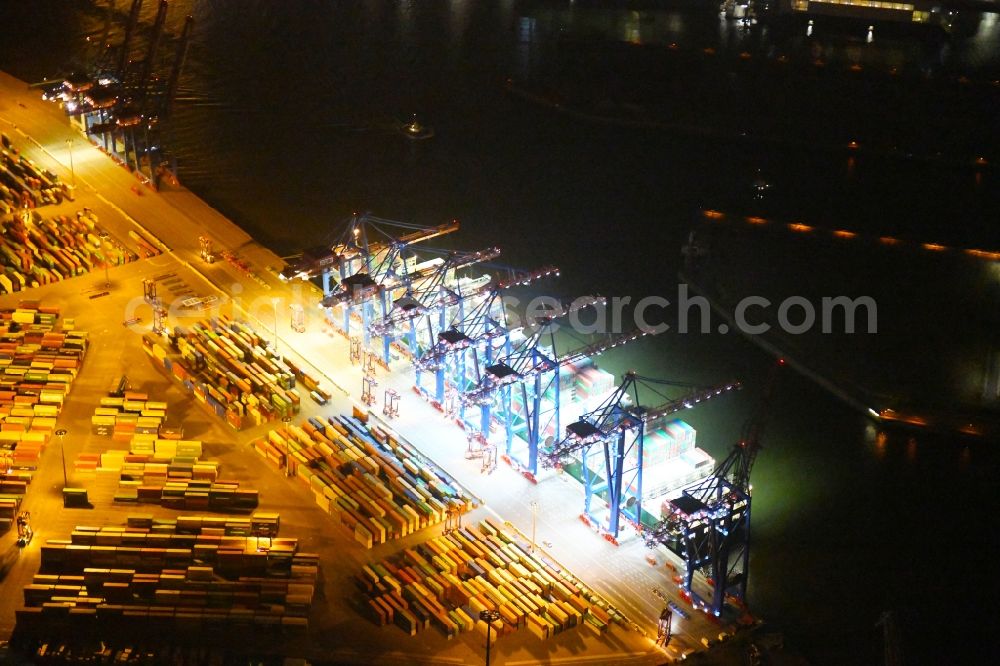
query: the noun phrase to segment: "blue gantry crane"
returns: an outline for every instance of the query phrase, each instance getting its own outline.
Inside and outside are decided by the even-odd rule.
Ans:
[[[778,369],[785,362],[779,359],[768,379],[756,410],[744,424],[740,438],[728,457],[718,465],[712,475],[683,490],[680,496],[670,501],[667,515],[643,536],[650,548],[662,544],[681,556],[685,563],[685,574],[682,580],[682,589],[690,595],[692,602],[717,616],[721,614],[726,597],[731,596],[745,602],[749,569],[751,500],[750,474],[757,455],[769,411],[770,400]],[[693,588],[694,573],[702,569],[713,587],[710,600],[703,600]]]
[[[301,259],[281,272],[283,279],[321,277],[324,295],[320,305],[330,310],[339,307],[343,310],[341,321],[332,320],[348,338],[352,335],[352,320],[360,319],[360,332],[366,349],[372,344],[370,327],[376,316],[388,316],[394,293],[409,289],[417,266],[415,256],[405,254],[412,245],[458,230],[460,223],[456,220],[440,225],[429,227],[379,218],[367,213],[350,218],[338,240],[328,248],[321,247],[305,251]],[[383,337],[382,359],[387,364],[390,359],[391,337]]]
[[[647,426],[670,415],[740,387],[740,382],[731,382],[707,389],[697,389],[690,384],[639,376],[634,372],[627,372],[619,387],[597,407],[566,427],[566,435],[549,450],[542,452],[542,463],[549,468],[560,464],[568,457],[579,452],[585,491],[585,514],[614,538],[618,537],[622,516],[638,527],[642,522],[643,474],[643,451]],[[643,407],[640,401],[639,389],[644,386],[663,396],[654,386],[671,386],[692,389],[685,395],[665,402],[654,408]],[[594,511],[592,500],[595,496],[607,502],[608,514],[606,521]],[[603,474],[593,471],[591,457],[597,451],[603,454]]]
[[[555,307],[547,314],[535,320],[534,331],[485,368],[475,387],[461,395],[463,404],[479,406],[482,411],[480,433],[483,438],[488,437],[492,422],[497,422],[504,430],[507,457],[532,479],[538,474],[538,452],[544,436],[555,436],[560,432],[561,368],[579,363],[614,347],[626,344],[650,333],[647,329],[611,336],[598,342],[585,345],[563,355],[557,355],[554,338],[555,320],[583,307],[604,302],[599,298],[589,298],[576,301],[568,306]]]
[[[392,341],[403,340],[411,358],[416,358],[421,350],[418,335],[418,321],[423,319],[424,339],[433,339],[434,321],[447,316],[448,310],[460,304],[465,297],[476,293],[485,282],[469,280],[467,285],[458,275],[458,271],[480,263],[492,260],[500,255],[500,249],[493,247],[474,252],[448,252],[437,261],[429,261],[426,266],[411,273],[404,285],[403,293],[393,297],[389,311],[383,316],[377,316],[368,327],[372,336]],[[439,252],[422,247],[422,254]]]
[[[341,306],[343,310],[342,331],[346,336],[351,337],[352,318],[359,317],[361,321],[361,333],[365,348],[369,348],[371,342],[370,325],[374,318],[377,303],[381,317],[387,316],[392,295],[395,290],[407,288],[411,281],[411,273],[416,267],[415,258],[403,256],[411,245],[459,230],[457,219],[442,225],[429,227],[383,219],[366,214],[362,216],[353,216],[333,250],[340,256],[338,284],[321,301],[322,307],[331,308]],[[384,338],[382,358],[385,363],[389,363],[391,339]],[[409,233],[397,235],[400,231]]]
[[[427,334],[422,337],[423,346],[415,357],[416,386],[438,407],[448,412],[457,412],[459,420],[464,426],[474,428],[478,425],[470,410],[456,400],[449,400],[450,395],[457,395],[471,389],[478,381],[484,368],[492,363],[493,357],[510,351],[510,333],[503,296],[509,288],[527,285],[548,276],[558,276],[558,268],[548,266],[529,272],[511,271],[505,279],[492,278],[486,283],[463,292],[451,288],[445,298],[449,307],[437,310],[436,333],[433,321],[427,320]],[[434,378],[433,386],[425,386],[425,380],[429,374]]]

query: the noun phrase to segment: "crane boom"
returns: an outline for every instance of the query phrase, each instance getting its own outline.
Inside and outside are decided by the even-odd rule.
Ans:
[[[139,97],[143,99],[146,95],[156,56],[162,36],[168,5],[168,0],[161,0],[158,6],[151,37],[138,86]]]
[[[457,231],[460,227],[460,222],[456,219],[444,224],[438,225],[434,227],[419,229],[409,234],[401,236],[398,240],[401,244],[409,245],[428,240]]]
[[[539,279],[554,275],[559,276],[559,269],[553,266],[545,266],[532,271],[515,273],[503,280],[491,279],[488,283],[462,294],[450,293],[442,296],[443,301],[441,305],[448,306],[456,304],[463,299],[477,297],[484,298],[478,307],[467,313],[460,319],[453,320],[445,330],[438,332],[436,343],[414,361],[419,370],[430,371],[439,369],[443,360],[456,350],[462,349],[476,341],[489,339],[500,336],[506,335],[506,328],[488,324],[486,320],[492,305],[491,301],[505,289],[527,285]]]
[[[494,259],[500,255],[500,248],[492,247],[473,252],[454,253],[447,257],[442,263],[419,270],[409,274],[408,278],[416,290],[434,286],[432,285],[421,284],[433,279],[437,283],[442,282],[447,271],[461,270],[475,264]]]
[[[547,265],[531,271],[518,274],[516,273],[504,280],[499,280],[486,288],[490,289],[501,290],[517,286],[525,286],[536,280],[553,275],[559,277],[559,270],[556,266]]]
[[[650,331],[639,330],[617,335],[597,343],[588,344],[557,359],[550,359],[534,353],[534,347],[526,345],[486,368],[485,374],[479,385],[463,393],[461,399],[464,404],[485,404],[491,400],[494,392],[502,386],[527,379],[544,372],[554,371],[561,367],[601,353],[617,346],[626,344],[650,333]]]
[[[687,395],[667,402],[660,406],[652,409],[647,412],[644,419],[649,422],[689,408],[727,392],[740,389],[743,385],[738,380],[710,388],[694,391]]]
[[[627,344],[647,335],[654,334],[649,330],[638,329],[634,331],[617,335],[610,336],[605,340],[587,345],[567,354],[559,359],[558,365],[563,366],[583,359],[592,356],[600,354],[610,349]]]
[[[623,407],[622,402],[624,397],[628,395],[637,377],[632,373],[627,373],[622,385],[601,406],[584,416],[581,420],[567,426],[567,436],[550,451],[544,454],[543,464],[552,467],[567,456],[591,445],[614,436],[614,431],[623,427],[633,428],[665,417],[733,390],[738,390],[743,385],[738,381],[729,382],[710,388],[693,391],[685,396],[671,400],[648,410],[636,405]]]
[[[395,300],[392,309],[385,315],[374,320],[370,325],[371,331],[377,335],[384,335],[390,332],[396,327],[426,314],[429,310],[443,308],[454,304],[467,295],[457,293],[446,285],[445,281],[448,273],[465,268],[475,264],[493,259],[500,255],[500,248],[492,247],[477,252],[463,253],[453,253],[440,264],[410,274],[410,287],[407,294]]]
[[[129,63],[129,58],[132,41],[134,35],[142,5],[143,0],[133,0],[125,28],[123,43],[122,42],[117,72],[118,80],[122,82],[125,80],[126,70]]]

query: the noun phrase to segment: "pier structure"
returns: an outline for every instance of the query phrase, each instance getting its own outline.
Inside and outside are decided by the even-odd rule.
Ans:
[[[176,97],[193,27],[193,16],[187,16],[180,35],[173,40],[173,54],[165,57],[164,33],[169,4],[167,0],[160,0],[153,23],[147,31],[141,57],[133,58],[140,33],[139,20],[143,0],[133,0],[125,25],[122,43],[115,45],[107,44],[88,66],[57,81],[40,84],[45,90],[45,98],[60,104],[73,123],[90,139],[120,161],[146,183],[157,186],[163,169],[170,166],[163,144],[162,124],[170,114]],[[161,74],[159,67],[166,60],[170,68]]]
[[[87,145],[79,150],[93,152],[80,160],[78,206],[89,206],[117,232],[138,228],[166,253],[161,257],[116,270],[115,285],[133,284],[135,289],[116,289],[105,295],[100,315],[88,309],[89,326],[97,331],[119,312],[130,313],[125,326],[112,325],[103,333],[108,341],[106,357],[115,372],[128,366],[130,378],[141,375],[141,363],[132,362],[128,342],[150,332],[150,305],[141,302],[137,316],[132,309],[136,295],[142,295],[141,280],[178,273],[190,287],[220,294],[205,309],[223,309],[251,322],[260,330],[273,330],[289,361],[311,369],[334,396],[325,404],[303,400],[303,417],[365,409],[358,399],[366,368],[348,363],[350,340],[339,335],[328,337],[320,327],[307,325],[318,317],[315,305],[322,294],[277,279],[278,258],[186,190],[136,195],[129,191],[132,177]],[[664,654],[653,645],[661,605],[647,597],[649,588],[666,584],[668,573],[650,559],[641,539],[615,544],[592,538],[592,529],[579,521],[580,489],[565,476],[548,478],[537,484],[527,483],[515,470],[502,466],[487,476],[463,459],[466,434],[430,405],[404,397],[413,391],[413,366],[397,361],[388,368],[376,367],[379,393],[392,387],[403,403],[387,427],[401,434],[428,457],[462,477],[462,483],[486,501],[486,513],[505,520],[522,534],[533,533],[536,519],[538,547],[565,568],[581,572],[609,602],[608,607],[641,633],[625,640],[637,662],[662,663]],[[0,86],[27,107],[23,113],[15,109],[0,119],[13,135],[32,138],[31,156],[61,173],[69,170],[64,140],[74,135],[57,109],[44,105],[24,85],[0,75]],[[697,649],[704,640],[716,640],[720,627],[698,613],[689,617],[675,616],[667,653],[674,660]],[[239,247],[246,265],[258,267],[260,279],[251,280],[231,262],[208,263],[200,259],[200,238],[208,230],[219,251]],[[52,284],[28,297],[57,299],[64,304],[86,309],[93,301],[75,285]],[[290,321],[273,316],[276,297],[305,306],[306,332],[295,331]],[[178,308],[178,297],[162,294],[169,326],[208,314]],[[614,388],[595,367],[574,368],[578,377],[591,370],[592,397]],[[284,501],[302,511],[301,524],[316,522],[305,496]],[[316,645],[331,641],[343,622],[329,624],[333,633],[313,636]],[[344,594],[336,579],[326,581],[328,599]],[[608,649],[603,639],[587,640],[587,651]],[[83,441],[67,438],[67,455],[72,457]],[[512,645],[503,652],[530,658],[531,652]],[[370,419],[384,423],[380,407],[367,411]],[[660,551],[655,558],[682,563],[673,554]],[[335,608],[328,610],[338,621],[346,612]],[[735,616],[723,613],[722,620],[728,628]],[[328,529],[316,529],[326,542]],[[679,603],[685,603],[675,592],[667,592]],[[464,650],[460,643],[451,642],[457,652]],[[345,658],[355,654],[344,646]],[[538,511],[530,509],[530,502],[537,502]],[[355,319],[351,333],[359,333]]]
[[[653,485],[657,494],[643,492],[642,469],[651,463],[644,455],[638,428],[632,427],[629,444],[620,440],[621,452],[612,452],[611,435],[605,432],[606,466],[598,465],[573,432],[553,459],[553,448],[563,435],[563,424],[589,418],[601,421],[623,409],[635,379],[616,389],[614,377],[593,365],[595,356],[644,336],[650,331],[638,330],[589,342],[562,352],[555,333],[567,317],[587,307],[606,305],[600,296],[563,301],[546,296],[536,298],[521,312],[506,297],[508,290],[559,273],[553,266],[530,272],[507,269],[504,279],[494,275],[467,276],[465,269],[482,266],[500,254],[496,247],[474,252],[444,252],[411,247],[417,243],[457,230],[458,222],[429,228],[365,215],[351,217],[334,244],[310,249],[280,273],[284,279],[320,279],[324,295],[321,302],[337,331],[352,341],[351,358],[378,356],[383,368],[412,368],[415,390],[466,432],[467,456],[494,461],[500,451],[505,462],[533,483],[540,478],[539,454],[551,460],[569,452],[581,457],[568,467],[584,487],[583,517],[611,539],[618,540],[622,516],[637,528],[655,525],[660,517],[653,512],[642,513],[643,498],[650,501],[710,474],[712,458],[694,448],[693,429],[683,458],[678,446],[656,457],[658,473],[665,477]],[[686,397],[689,405],[712,395]],[[670,473],[658,469],[670,457]]]
[[[659,524],[659,512],[653,512],[643,505],[643,499],[652,500],[663,497],[689,480],[666,474],[656,467],[667,461],[668,451],[661,450],[667,443],[662,439],[654,439],[656,431],[663,426],[670,427],[666,422],[667,417],[740,387],[740,382],[731,382],[707,389],[699,389],[691,384],[639,376],[634,371],[626,374],[621,385],[602,404],[567,426],[563,438],[543,454],[543,466],[550,467],[576,464],[585,489],[585,514],[614,538],[618,539],[622,518],[638,531]],[[682,397],[668,400],[656,407],[643,407],[638,389],[645,384],[663,398],[657,386],[685,387],[689,391]],[[654,474],[652,487],[644,485],[643,471],[648,468]],[[706,454],[696,467],[711,467],[713,462]],[[600,512],[593,499],[606,498]],[[652,446],[650,450],[646,449],[647,438]]]
[[[280,273],[284,279],[321,279],[323,291],[322,305],[336,329],[347,338],[359,337],[362,348],[377,352],[385,369],[400,356],[392,354],[397,348],[414,367],[416,388],[441,410],[447,409],[468,433],[470,446],[489,447],[492,433],[500,433],[507,461],[534,480],[538,473],[538,450],[543,443],[551,444],[560,431],[560,409],[564,398],[559,376],[574,365],[590,365],[592,356],[645,335],[645,331],[612,337],[561,355],[556,353],[556,322],[585,307],[604,303],[602,298],[584,298],[562,304],[547,298],[540,313],[529,313],[528,327],[510,325],[503,296],[504,290],[559,272],[551,266],[531,273],[509,270],[507,280],[495,280],[487,275],[471,278],[460,276],[462,270],[497,257],[500,251],[493,247],[475,252],[452,252],[420,261],[412,245],[458,230],[458,220],[431,228],[367,215],[353,215],[331,247],[306,250],[299,259]],[[434,387],[423,386],[427,374],[434,374]]]
[[[524,286],[540,278],[559,274],[553,266],[530,272],[508,269],[505,278],[463,275],[464,269],[481,265],[499,255],[497,247],[471,252],[441,252],[420,247],[421,259],[413,245],[458,230],[458,222],[428,227],[378,218],[368,213],[351,217],[333,244],[309,249],[280,273],[284,279],[320,279],[323,291],[322,304],[336,330],[370,353],[377,353],[386,370],[396,360],[412,365],[416,390],[466,430],[469,456],[485,456],[502,449],[504,460],[530,480],[538,481],[540,451],[548,451],[561,435],[565,416],[573,420],[587,409],[586,403],[614,391],[613,377],[595,383],[583,400],[578,400],[580,376],[596,370],[592,359],[607,350],[648,334],[643,330],[610,336],[561,353],[555,336],[561,320],[586,307],[605,305],[601,297],[587,297],[564,302],[545,296],[511,322],[504,296],[509,288]],[[616,517],[621,509],[618,495],[610,490],[621,486],[622,467],[616,466],[579,478],[586,488],[585,514],[590,513],[591,500],[598,495]],[[618,537],[618,518],[603,521],[614,537]]]

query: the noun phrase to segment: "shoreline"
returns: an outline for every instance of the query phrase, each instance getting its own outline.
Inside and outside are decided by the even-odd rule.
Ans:
[[[75,178],[78,184],[77,192],[99,198],[103,204],[118,214],[129,225],[135,225],[162,244],[166,258],[185,267],[210,289],[227,296],[230,303],[241,312],[266,336],[271,324],[255,314],[244,309],[242,300],[234,297],[234,293],[256,298],[284,300],[277,296],[278,291],[287,293],[294,288],[277,280],[276,270],[285,263],[278,255],[254,239],[238,225],[181,185],[141,195],[129,186],[136,182],[135,176],[88,143],[87,147],[101,156],[91,172],[78,166]],[[528,531],[524,516],[498,502],[496,498],[483,499],[484,477],[472,476],[473,485],[463,477],[469,473],[466,465],[457,465],[453,458],[461,459],[465,447],[459,449],[451,439],[465,438],[460,432],[450,433],[448,439],[429,449],[427,439],[435,434],[416,431],[412,415],[390,422],[366,409],[376,421],[394,431],[401,433],[426,457],[448,473],[484,503],[492,514],[500,517],[522,536]],[[561,565],[587,583],[626,619],[631,628],[649,637],[648,621],[651,615],[646,607],[650,601],[636,591],[623,595],[607,582],[618,579],[619,575],[595,575],[577,560]],[[39,129],[39,136],[45,138],[47,133],[52,141],[34,143],[64,172],[69,169],[59,158],[58,149],[65,135],[76,132],[58,109],[50,108],[44,112],[38,112],[33,121],[45,127]],[[275,304],[274,332],[285,353],[291,353],[342,393],[341,403],[345,397],[351,405],[360,405],[350,392],[320,367],[320,359],[305,343],[305,338],[296,338],[294,334],[278,335],[279,323]],[[256,284],[242,282],[248,274],[233,275],[235,266],[228,262],[204,263],[200,261],[198,237],[203,234],[210,236],[219,248],[230,248],[244,258],[257,277]],[[558,526],[553,541],[563,541],[562,546],[566,546],[564,534],[582,531],[595,553],[591,554],[576,553],[570,560],[576,560],[583,554],[587,562],[605,549],[616,553],[616,549],[593,536],[589,529],[577,524],[569,528],[564,524]],[[429,421],[432,408],[419,400],[415,406],[408,405],[407,411],[418,413],[419,423],[431,426]],[[636,555],[635,561],[622,566],[640,571],[644,580],[654,573],[647,562]],[[26,83],[0,72],[0,88],[14,85],[22,92],[30,92]],[[574,498],[579,493],[568,484],[563,488],[553,485],[554,481],[549,480],[549,490]],[[566,553],[573,555],[574,549],[561,553],[558,548],[546,555],[556,562],[567,562]],[[706,624],[714,627],[707,635],[712,638],[720,629],[692,611],[696,625]],[[412,386],[412,378],[397,369],[386,378],[386,386],[393,375]],[[566,506],[576,524],[575,514],[582,502],[582,495]],[[306,290],[306,301],[313,301],[319,297],[319,289],[311,284]],[[336,338],[322,343],[332,353],[333,347],[346,347],[346,342]],[[647,552],[640,542],[621,546],[636,554]],[[342,361],[334,367],[352,374],[357,370]],[[19,292],[8,295],[12,301],[34,295],[28,292]],[[147,328],[139,323],[127,328],[134,333],[140,333]],[[668,655],[654,649],[650,654],[661,661]],[[79,276],[79,281],[70,285],[83,287],[88,276]],[[156,263],[141,265],[138,270],[154,270]],[[501,472],[500,476],[517,475],[515,471],[508,468]],[[653,578],[657,583],[671,589],[669,581]],[[282,334],[288,330],[288,322],[281,321]],[[27,137],[36,135],[30,127],[25,127]],[[127,296],[116,282],[119,298]],[[103,192],[114,198],[113,192],[119,195],[115,202],[104,196]],[[66,289],[56,282],[55,290]],[[227,283],[235,288],[228,291],[225,287]],[[554,513],[564,513],[562,506]],[[7,119],[1,109],[0,118]],[[439,451],[447,451],[445,459]],[[78,164],[88,160],[78,158]],[[546,533],[540,528],[540,537]],[[517,496],[514,501],[525,499]],[[296,291],[295,297],[303,296]]]
[[[205,235],[216,240],[225,248],[238,249],[240,255],[252,255],[251,266],[262,268],[263,273],[268,274],[271,267],[284,265],[284,260],[272,250],[259,242],[236,223],[223,215],[195,193],[179,183],[168,187],[158,189],[147,184],[148,191],[144,195],[142,189],[132,190],[136,203],[144,202],[144,197],[159,196],[175,214],[187,218],[187,222],[196,225]],[[162,239],[163,234],[138,220],[134,210],[128,210],[104,196],[99,189],[79,174],[75,174],[77,195],[85,188],[91,195],[96,197],[126,220],[143,236],[152,240],[160,251],[179,258],[190,269],[201,276],[204,281],[225,296],[231,297],[230,293],[198,267],[197,263],[181,257],[180,248],[171,246]],[[0,121],[6,124],[23,139],[31,143],[64,169],[69,167],[48,148],[0,113]],[[125,178],[140,184],[140,179],[83,135],[67,121],[66,128],[109,160]],[[301,361],[320,374],[334,387],[345,395],[350,393],[307,359],[300,357]],[[29,84],[1,70],[0,77],[16,83],[26,91],[33,92]],[[259,328],[266,330],[267,326],[254,314],[246,312]],[[320,292],[310,282],[310,287],[321,297]],[[293,348],[286,343],[287,350]],[[264,282],[262,286],[271,287]]]

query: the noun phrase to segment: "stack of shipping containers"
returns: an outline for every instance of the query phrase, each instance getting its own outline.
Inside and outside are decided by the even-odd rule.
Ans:
[[[31,287],[47,284],[101,269],[106,265],[115,266],[134,261],[139,255],[111,239],[101,240],[96,216],[88,212],[74,216],[57,216],[51,219],[36,219],[26,224],[18,218],[3,223],[3,234],[0,240],[0,293],[11,293]],[[160,253],[151,244],[132,232],[133,239],[144,256]]]
[[[464,527],[420,543],[398,555],[365,567],[356,579],[366,594],[368,615],[381,625],[394,624],[412,636],[432,625],[449,637],[474,629],[485,633],[486,625],[478,616],[482,610],[498,610],[502,619],[493,625],[494,634],[508,633],[523,628],[544,640],[575,626],[599,635],[606,631],[613,618],[601,601],[580,582],[519,545],[511,535],[488,519],[479,524],[479,531]]]
[[[261,549],[259,536],[234,534],[230,527],[234,519],[189,516],[171,520],[155,520],[149,516],[130,516],[127,527],[77,527],[67,540],[48,540],[41,548],[41,567],[45,574],[37,574],[24,591],[24,607],[16,611],[19,631],[44,633],[56,625],[65,629],[90,629],[94,636],[119,638],[118,632],[158,630],[169,632],[199,631],[210,625],[228,632],[266,628],[306,629],[318,571],[318,555],[299,552],[297,539],[275,537],[278,516],[269,513],[256,523],[249,518],[250,531],[263,526],[271,530],[267,548]]]
[[[284,468],[311,489],[318,505],[354,534],[355,540],[368,548],[444,521],[451,515],[464,513],[471,509],[473,499],[440,469],[424,459],[408,444],[366,425],[353,417],[331,417],[326,424],[314,418],[300,425],[273,430],[265,437],[254,442],[255,450],[277,467]]]
[[[154,336],[145,336],[143,340],[144,349],[203,403],[237,430],[292,416],[299,411],[300,397],[295,388],[296,375],[289,366],[265,349],[267,343],[247,324],[221,316],[197,323],[187,330],[177,327],[170,336],[170,349],[164,348]]]
[[[85,332],[73,330],[72,322],[68,320],[59,326],[58,309],[44,306],[34,302],[23,302],[17,309],[0,312],[0,466],[4,471],[0,484],[0,531],[8,529],[15,517],[32,472],[37,466],[43,448],[55,430],[57,418],[84,359],[88,338]]]
[[[23,156],[12,146],[8,137],[4,135],[3,145],[5,149],[0,149],[0,214],[7,215],[23,208],[35,208],[48,204],[56,204],[69,197],[69,192],[65,184],[60,182],[55,174],[40,168],[31,160]]]

